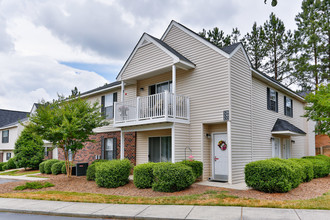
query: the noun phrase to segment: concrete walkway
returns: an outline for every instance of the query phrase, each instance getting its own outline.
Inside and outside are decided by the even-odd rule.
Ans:
[[[123,204],[82,203],[36,200],[18,199],[0,198],[0,212],[11,212],[20,213],[41,214],[63,216],[88,217],[97,218],[115,218],[138,219],[206,219],[210,220],[215,219],[220,220],[224,219],[229,220],[269,219],[273,220],[278,219],[307,220],[311,219],[324,220],[328,220],[330,215],[330,211],[326,210],[310,210],[288,209],[257,208],[241,207],[219,206],[198,206],[166,205],[145,205]]]
[[[229,184],[228,182],[224,182],[208,181],[202,181],[200,182],[196,182],[196,184],[200,185],[216,187],[226,188],[240,190],[247,190],[251,188],[247,187],[245,182],[237,184]]]
[[[20,176],[4,175],[0,175],[0,179],[10,179],[15,180],[30,181],[37,181],[46,180],[49,178],[43,178],[33,177],[29,177],[25,175]],[[34,173],[33,175],[35,175]]]

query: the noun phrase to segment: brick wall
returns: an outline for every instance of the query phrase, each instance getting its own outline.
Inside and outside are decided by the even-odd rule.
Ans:
[[[54,158],[52,156],[52,152],[53,154],[52,150],[49,150],[48,152],[48,156],[45,156],[44,158],[45,160]]]
[[[0,162],[3,162],[3,153],[0,153]]]
[[[330,156],[330,139],[328,135],[316,135],[315,138],[315,140],[316,154],[323,154],[329,156]]]
[[[90,139],[95,141],[94,142],[90,142],[84,143],[85,147],[77,152],[74,161],[74,163],[80,163],[84,162],[89,164],[95,160],[97,156],[101,156],[101,141],[102,137],[105,138],[116,138],[117,140],[116,153],[117,151],[116,158],[120,160],[120,132],[108,132],[106,133],[99,133],[91,136]],[[134,165],[136,164],[136,133],[134,132],[128,132],[126,133],[125,134],[125,158],[127,158],[131,160]],[[58,149],[58,159],[60,160],[64,160],[64,154],[62,149]]]

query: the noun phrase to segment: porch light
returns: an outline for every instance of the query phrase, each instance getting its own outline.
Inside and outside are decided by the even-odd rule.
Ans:
[[[295,144],[295,141],[293,140],[290,141],[292,142],[290,143]]]
[[[207,138],[211,138],[211,135],[207,133],[206,136]]]
[[[270,141],[273,141],[274,139],[274,137],[272,137],[271,136]]]
[[[140,89],[141,92],[145,90],[144,89],[142,86]]]

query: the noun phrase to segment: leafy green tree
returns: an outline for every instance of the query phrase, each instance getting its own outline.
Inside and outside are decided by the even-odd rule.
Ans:
[[[276,17],[274,13],[271,13],[268,20],[265,22],[263,27],[265,35],[264,37],[266,45],[267,58],[265,65],[265,71],[270,75],[274,75],[274,79],[287,85],[292,84],[291,73],[293,69],[292,64],[291,66],[289,60],[293,53],[292,41],[293,37],[291,31],[285,31],[285,26],[283,22],[277,17]]]
[[[21,133],[15,144],[14,154],[15,156],[15,160],[18,167],[37,169],[39,165],[43,160],[44,156],[44,150],[43,143],[44,145],[42,138],[29,130],[29,129],[25,128]]]
[[[329,8],[330,0],[304,0],[302,3],[302,11],[296,17],[297,30],[295,32],[295,56],[293,59],[295,67],[294,77],[296,78],[299,85],[304,91],[317,89],[319,84],[328,80],[329,80],[329,68],[330,50],[329,46],[330,42],[329,17]]]
[[[316,133],[327,134],[330,138],[330,84],[325,85],[327,86],[321,85],[320,85],[318,90],[317,90],[313,93],[308,94],[305,98],[306,100],[309,104],[305,107],[306,113],[304,116],[305,117],[312,120],[317,122],[316,124],[315,131]]]
[[[265,34],[263,29],[261,25],[258,27],[256,22],[254,22],[251,32],[246,34],[242,40],[246,50],[250,58],[253,67],[258,70],[262,69],[262,61],[264,60],[267,53],[265,41]]]
[[[71,177],[72,168],[69,161],[69,153],[71,150],[72,156],[72,160],[74,160],[77,151],[83,148],[85,142],[90,142],[94,141],[89,138],[93,134],[93,129],[97,127],[101,127],[109,124],[101,114],[100,107],[98,103],[91,104],[86,100],[76,96],[74,94],[66,99],[60,95],[58,99],[47,103],[43,101],[41,106],[37,109],[36,113],[30,116],[30,122],[27,126],[42,137],[45,140],[51,141],[53,145],[63,150],[65,159],[66,172],[68,177]]]
[[[212,43],[219,47],[223,47],[228,46],[231,44],[231,36],[229,35],[225,35],[224,31],[219,29],[218,27],[215,27],[211,30],[207,31],[204,29],[198,34],[201,36]]]

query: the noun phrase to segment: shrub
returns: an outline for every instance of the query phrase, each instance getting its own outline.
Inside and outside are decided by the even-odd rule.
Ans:
[[[10,158],[7,162],[4,167],[5,170],[12,169],[13,169],[17,168],[14,158]]]
[[[61,169],[61,173],[63,174],[67,174],[66,170],[65,161],[64,162]],[[75,166],[71,161],[70,164],[72,167]]]
[[[95,180],[96,164],[96,163],[103,162],[107,162],[110,160],[96,160],[94,161],[93,161],[91,165],[88,166],[86,174],[86,177],[88,181]]]
[[[293,174],[289,176],[288,176],[290,183],[291,181],[292,187],[293,188],[295,188],[299,186],[299,184],[303,182],[303,178],[302,180],[303,174],[303,168],[301,165],[290,160],[285,159],[273,158],[270,160],[281,162],[279,163],[283,163],[287,165],[293,170]]]
[[[0,171],[4,171],[5,170],[4,167],[6,164],[6,162],[0,162]]]
[[[322,154],[315,156],[315,158],[324,160],[327,164],[329,171],[328,173],[330,173],[330,157],[329,157],[325,155],[320,155]]]
[[[40,173],[43,173],[44,175],[45,171],[45,165],[46,161],[43,161],[43,162],[39,164],[39,169]]]
[[[14,190],[18,190],[33,189],[39,189],[43,188],[50,187],[54,186],[54,184],[47,182],[46,181],[43,185],[41,182],[37,182],[37,181],[35,182],[27,182],[26,184],[15,187]]]
[[[149,163],[142,164],[138,165],[134,168],[134,185],[138,188],[151,188],[153,183],[154,177],[153,172],[153,168],[156,163],[149,162]]]
[[[289,160],[297,163],[301,165],[302,167],[302,181],[304,182],[308,182],[312,180],[314,175],[313,166],[313,165],[310,161],[301,159],[293,158],[289,159]]]
[[[245,167],[245,181],[248,186],[260,191],[272,193],[277,192],[287,192],[292,189],[292,185],[291,181],[295,175],[294,171],[288,164],[278,160],[270,159],[264,160],[256,161],[248,163]]]
[[[313,168],[314,176],[313,178],[318,178],[327,176],[329,173],[329,169],[327,165],[328,165],[326,161],[322,159],[319,159],[315,157],[303,157],[304,160],[308,160],[309,161],[313,164]]]
[[[53,164],[59,162],[59,160],[55,159],[51,159],[46,161],[44,166],[44,170],[46,174],[50,174],[52,173],[51,168]]]
[[[158,163],[153,167],[154,183],[152,184],[152,188],[154,191],[169,192],[173,192],[182,190],[190,186],[195,181],[195,177],[193,173],[192,168],[183,164],[178,163],[174,164],[169,162],[165,162],[163,163]]]
[[[53,175],[57,175],[62,173],[62,170],[61,172],[64,163],[65,166],[65,161],[60,161],[55,163],[54,163],[51,168],[51,171]]]
[[[127,158],[123,160],[113,160],[105,162],[99,163],[95,163],[96,167],[95,180],[98,186],[102,187],[111,188],[115,188],[127,184],[129,181],[128,176],[129,178],[130,171],[132,167],[130,162]]]
[[[195,161],[194,159],[194,161],[184,160],[185,161],[177,162],[191,167],[194,174],[195,178],[196,179],[202,175],[203,173],[203,163],[199,161]]]

